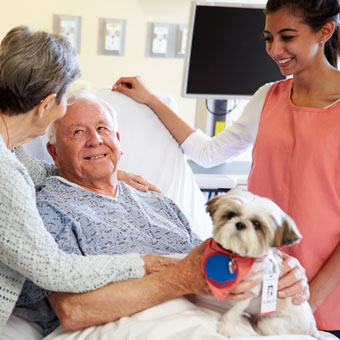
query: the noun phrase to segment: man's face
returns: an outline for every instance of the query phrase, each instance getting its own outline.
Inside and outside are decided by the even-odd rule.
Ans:
[[[103,105],[94,101],[82,98],[68,108],[65,116],[57,122],[56,142],[54,146],[49,146],[49,150],[54,160],[56,165],[60,167],[60,176],[78,184],[88,186],[96,186],[96,183],[104,181],[111,181],[116,175],[117,165],[121,156],[121,152],[118,133],[115,129],[112,117],[110,113]]]

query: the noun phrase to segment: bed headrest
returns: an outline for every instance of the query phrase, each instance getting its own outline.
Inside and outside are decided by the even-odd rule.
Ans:
[[[102,89],[96,94],[112,105],[118,114],[118,121],[123,155],[119,164],[119,168],[123,170],[141,175],[154,184],[166,195],[177,203],[189,220],[194,231],[202,238],[206,238],[211,236],[212,224],[211,220],[205,211],[205,206],[206,200],[199,188],[196,182],[192,171],[181,148],[153,111],[148,106],[139,103],[127,96],[121,93],[111,91],[111,89]],[[157,95],[161,100],[170,107],[178,114],[178,107],[176,102],[172,96],[168,95]]]

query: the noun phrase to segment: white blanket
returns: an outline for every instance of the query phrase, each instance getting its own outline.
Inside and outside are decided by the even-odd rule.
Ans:
[[[196,304],[191,302],[185,298],[178,298],[167,302],[138,313],[130,317],[125,317],[116,322],[109,323],[101,326],[92,327],[76,332],[67,332],[60,327],[44,339],[47,340],[86,340],[150,340],[225,340],[225,337],[217,333],[217,322],[220,318],[220,314],[214,304],[210,305],[202,300],[199,300]],[[312,337],[303,335],[280,335],[278,336],[256,337],[243,338],[239,340],[312,340]],[[330,335],[330,339],[334,338]]]

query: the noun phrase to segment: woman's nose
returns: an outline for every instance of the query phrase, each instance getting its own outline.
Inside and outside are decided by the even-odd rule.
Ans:
[[[273,39],[273,41],[269,44],[267,46],[267,52],[270,56],[275,58],[281,55],[282,51],[282,45],[279,40],[275,39]]]

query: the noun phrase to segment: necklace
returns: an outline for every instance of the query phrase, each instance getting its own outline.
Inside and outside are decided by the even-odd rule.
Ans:
[[[7,139],[7,147],[9,150],[9,134],[7,125],[3,116],[1,112],[0,115],[4,124],[6,129]]]

